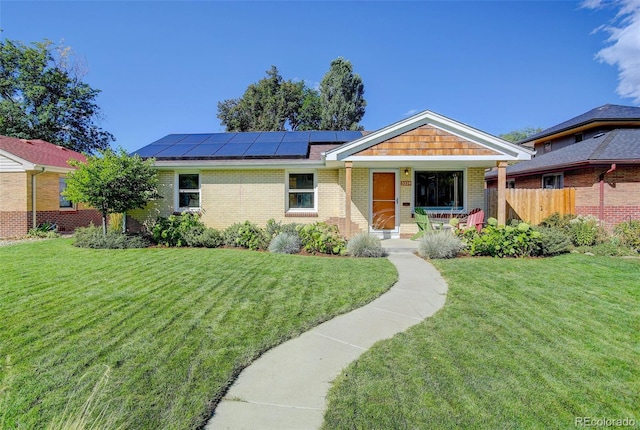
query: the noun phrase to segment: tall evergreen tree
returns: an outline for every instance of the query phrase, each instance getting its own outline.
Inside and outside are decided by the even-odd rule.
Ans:
[[[27,139],[42,139],[73,150],[90,153],[98,150],[107,148],[114,137],[95,124],[100,115],[100,109],[96,103],[96,99],[100,91],[92,88],[82,80],[81,74],[68,49],[63,47],[52,48],[52,43],[48,41],[33,43],[30,47],[18,41],[5,40],[0,42],[0,134]]]
[[[324,75],[320,85],[321,107],[321,117],[320,128],[327,130],[363,130],[359,123],[365,113],[366,102],[363,97],[364,91],[364,85],[361,78],[358,74],[354,74],[352,65],[349,61],[340,57],[331,62],[330,70]]]

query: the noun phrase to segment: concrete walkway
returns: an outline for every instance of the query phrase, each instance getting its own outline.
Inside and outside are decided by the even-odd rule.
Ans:
[[[287,430],[318,429],[322,424],[326,406],[325,397],[333,381],[347,365],[356,359],[377,341],[389,338],[432,315],[445,304],[447,285],[432,265],[413,254],[418,244],[407,240],[384,240],[383,245],[390,253],[388,258],[397,268],[400,280],[387,292],[369,304],[326,322],[297,337],[282,344],[267,352],[244,370],[223,399],[205,428],[209,430],[234,429]]]

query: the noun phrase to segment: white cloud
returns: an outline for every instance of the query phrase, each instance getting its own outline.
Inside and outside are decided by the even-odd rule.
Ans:
[[[402,115],[404,116],[410,116],[416,114],[418,111],[418,109],[411,109],[409,110]]]
[[[598,29],[610,33],[607,42],[608,46],[600,50],[596,55],[596,59],[618,68],[619,74],[619,83],[616,91],[621,97],[632,98],[635,103],[640,103],[640,0],[616,0],[612,3],[606,3],[601,0],[585,0],[582,4],[583,8],[598,9],[610,4],[619,9],[614,24],[602,26]]]

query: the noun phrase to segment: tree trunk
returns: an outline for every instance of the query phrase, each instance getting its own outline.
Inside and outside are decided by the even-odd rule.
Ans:
[[[107,232],[107,214],[105,213],[103,213],[102,220],[102,224],[103,234],[106,238]]]

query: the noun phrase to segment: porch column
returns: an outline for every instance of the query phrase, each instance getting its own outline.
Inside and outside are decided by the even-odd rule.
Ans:
[[[498,225],[506,225],[506,173],[507,161],[500,161],[497,163],[498,169],[498,194],[497,211],[497,215]]]
[[[352,162],[348,161],[345,164],[345,224],[345,230],[344,234],[347,239],[351,238],[351,211],[352,189]]]

